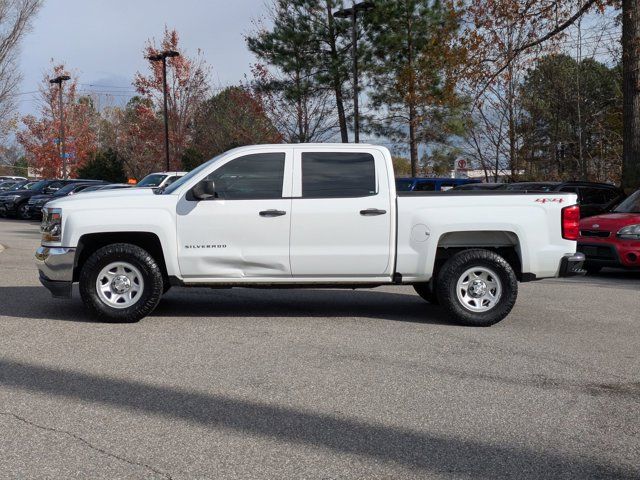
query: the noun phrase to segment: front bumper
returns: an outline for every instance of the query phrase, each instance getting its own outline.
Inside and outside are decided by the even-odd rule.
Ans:
[[[2,214],[7,215],[13,215],[17,213],[16,203],[12,202],[1,202],[0,207],[1,211],[2,209]]]
[[[582,275],[586,273],[582,268],[585,261],[585,254],[578,252],[572,254],[567,254],[561,259],[559,273],[559,277],[569,277],[578,275]]]
[[[40,217],[42,216],[42,209],[44,205],[45,204],[28,204],[27,210],[29,215],[31,218]]]
[[[615,243],[603,242],[595,242],[592,238],[590,242],[578,242],[578,250],[586,255],[586,264],[601,267],[624,268],[636,269],[640,268],[640,242],[629,240],[619,240]]]
[[[35,257],[35,261],[39,271],[40,277],[40,282],[51,292],[54,297],[63,298],[71,298],[71,295],[76,252],[76,248],[50,247],[39,247],[36,252]]]

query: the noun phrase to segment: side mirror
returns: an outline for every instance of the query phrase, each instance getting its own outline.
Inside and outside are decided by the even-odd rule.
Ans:
[[[201,181],[194,186],[191,191],[193,196],[196,200],[207,200],[215,197],[215,185],[213,180],[208,180],[206,179]]]

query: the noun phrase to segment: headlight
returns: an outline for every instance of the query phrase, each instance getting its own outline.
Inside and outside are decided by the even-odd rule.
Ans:
[[[62,214],[60,208],[44,208],[43,213],[41,226],[42,240],[43,243],[54,242],[61,242],[61,232]]]
[[[617,237],[624,239],[636,240],[640,240],[640,224],[634,224],[636,225],[631,225],[624,227],[617,232]]]
[[[22,197],[19,195],[7,195],[9,196],[5,196],[4,199],[7,202],[12,203]]]

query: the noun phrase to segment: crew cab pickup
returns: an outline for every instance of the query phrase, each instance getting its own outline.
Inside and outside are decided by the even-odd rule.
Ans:
[[[50,202],[43,211],[42,245],[35,254],[41,281],[56,297],[71,297],[73,282],[79,282],[80,295],[87,308],[104,321],[134,322],[153,312],[169,286],[208,287],[253,287],[370,288],[388,284],[410,285],[428,302],[441,304],[459,323],[480,326],[492,325],[506,317],[516,301],[518,282],[580,273],[584,256],[575,250],[580,216],[575,193],[529,193],[495,191],[443,192],[396,192],[391,155],[385,147],[359,144],[282,144],[241,147],[211,159],[164,189],[136,189],[93,192]]]

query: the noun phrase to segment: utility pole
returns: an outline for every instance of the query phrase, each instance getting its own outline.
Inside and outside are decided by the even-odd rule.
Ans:
[[[65,147],[65,133],[63,99],[63,82],[71,79],[69,75],[61,75],[50,80],[50,84],[58,84],[59,88],[58,90],[59,96],[59,107],[60,123],[59,134],[60,156],[62,160],[62,178],[67,180],[67,161]]]
[[[340,9],[332,14],[336,18],[351,18],[352,30],[352,60],[354,101],[354,142],[359,144],[359,99],[357,51],[357,39],[358,35],[357,26],[357,16],[359,12],[365,12],[374,8],[374,3],[370,1],[364,1],[356,3],[354,1],[351,8]]]
[[[164,126],[166,167],[166,171],[170,171],[169,134],[168,111],[167,88],[167,58],[172,57],[176,57],[180,55],[177,51],[167,50],[148,57],[148,60],[155,62],[160,60],[162,63],[163,91],[164,115]]]

